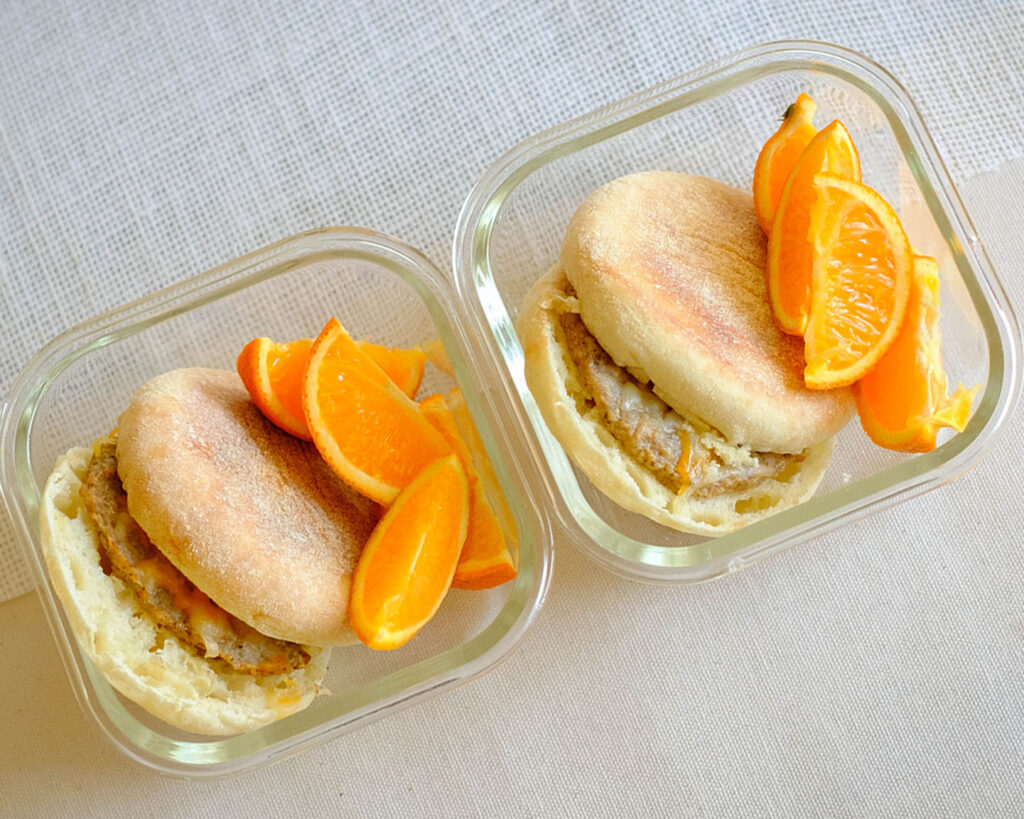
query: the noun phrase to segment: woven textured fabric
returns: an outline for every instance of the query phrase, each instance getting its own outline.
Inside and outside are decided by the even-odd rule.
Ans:
[[[717,582],[686,588],[652,587],[618,580],[560,542],[548,601],[516,655],[482,679],[260,772],[227,782],[185,784],[154,776],[120,755],[80,714],[34,596],[11,600],[32,587],[9,521],[0,519],[0,677],[9,705],[0,715],[0,814],[19,816],[257,815],[656,816],[1024,816],[1020,772],[1024,764],[1024,559],[1018,461],[1024,438],[1019,410],[991,455],[954,484],[858,522]],[[55,2],[0,2],[0,308],[5,318],[0,395],[43,343],[79,322],[294,233],[331,223],[361,225],[400,236],[446,268],[459,207],[482,170],[529,134],[762,41],[805,38],[836,42],[870,56],[894,74],[914,98],[1013,302],[1024,305],[1022,214],[1024,210],[1024,10],[1018,2],[761,0],[518,3],[501,0],[429,3]]]

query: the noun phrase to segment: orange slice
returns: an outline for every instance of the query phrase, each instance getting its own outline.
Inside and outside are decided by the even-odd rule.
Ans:
[[[753,175],[753,196],[756,215],[766,235],[770,234],[774,217],[785,183],[804,150],[818,132],[812,121],[818,106],[808,94],[801,93],[793,104],[788,107],[784,114],[782,123],[778,129],[765,143],[758,156]]]
[[[821,172],[860,181],[860,164],[858,154],[850,136],[843,124],[836,120],[814,137],[803,152],[784,184],[769,236],[767,268],[768,288],[773,313],[779,326],[784,332],[795,335],[804,335],[811,306],[811,284],[813,261],[812,245],[809,236],[811,209],[817,197],[814,176]]]
[[[470,487],[470,508],[468,532],[452,583],[455,588],[474,590],[492,588],[516,577],[517,558],[508,545],[501,525],[488,499],[484,480],[473,462],[488,459],[481,443],[479,449],[471,452],[443,395],[437,394],[424,399],[420,404],[423,413],[445,438],[459,457],[467,473]],[[487,471],[491,471],[488,460]]]
[[[914,260],[912,284],[904,324],[890,348],[864,377],[854,384],[854,395],[862,426],[873,442],[885,448],[907,452],[927,452],[935,448],[938,430],[945,426],[961,432],[966,425],[977,386],[967,391],[961,383],[950,398],[947,393],[947,379],[942,363],[939,317],[939,280],[937,262],[930,257],[918,256]]]
[[[303,413],[301,395],[303,378],[309,358],[312,339],[301,339],[277,344],[265,336],[251,340],[242,350],[236,361],[236,368],[253,401],[265,416],[280,428],[301,439],[312,440]]]
[[[243,349],[236,362],[236,368],[254,402],[267,418],[283,429],[300,438],[311,441],[302,406],[302,385],[313,341],[307,338],[280,343],[263,336],[253,340]],[[357,343],[410,398],[414,397],[423,378],[426,355],[419,347],[407,348],[390,348],[364,340]]]
[[[439,338],[433,338],[428,341],[423,343],[422,348],[428,361],[440,372],[454,378],[454,370],[443,344]]]
[[[401,492],[375,528],[364,548],[354,571],[349,599],[349,621],[360,641],[373,649],[388,650],[403,646],[433,617],[449,589],[467,532],[469,515],[469,490],[465,471],[457,455],[452,453],[431,463]]]
[[[814,180],[816,199],[811,215],[810,235],[813,239],[813,297],[805,336],[805,385],[812,389],[822,389],[849,385],[866,374],[894,342],[905,316],[912,276],[913,252],[895,211],[877,192],[858,182],[821,173]]]
[[[414,398],[419,389],[424,375],[426,356],[423,350],[418,347],[406,348],[391,348],[364,341],[359,342],[359,346],[372,357],[398,387],[410,398]]]
[[[512,566],[518,569],[519,559],[518,531],[515,520],[498,480],[463,394],[457,387],[447,393],[447,402],[462,438],[466,442],[473,457],[474,466],[484,492],[501,525]]]
[[[323,457],[338,475],[361,493],[383,505],[389,505],[403,488],[430,463],[452,451],[450,446],[420,411],[418,407],[348,334],[336,318],[331,318],[314,343],[303,383],[302,403],[312,439]]]

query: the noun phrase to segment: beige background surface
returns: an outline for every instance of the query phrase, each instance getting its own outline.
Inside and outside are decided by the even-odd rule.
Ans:
[[[1024,816],[1024,568],[1019,455],[1023,445],[1019,410],[994,453],[956,483],[815,540],[723,580],[693,588],[655,588],[619,580],[597,569],[570,548],[558,547],[549,599],[524,644],[509,660],[478,681],[270,768],[225,782],[189,783],[154,775],[124,758],[86,721],[71,694],[35,595],[30,594],[5,522],[0,613],[0,814],[13,816],[434,815]],[[809,35],[842,42],[883,61],[918,100],[1012,302],[1024,304],[1024,161],[1020,161],[1024,17],[1018,4],[861,4],[824,12],[817,4],[727,3],[717,13],[681,6],[446,4],[381,12],[373,7],[136,6],[0,5],[0,288],[9,352],[0,365],[0,390],[42,342],[79,320],[297,230],[337,221],[361,223],[402,235],[444,265],[457,209],[479,171],[526,134],[760,40]]]

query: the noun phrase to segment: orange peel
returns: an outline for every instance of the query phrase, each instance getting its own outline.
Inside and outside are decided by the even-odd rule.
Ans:
[[[753,196],[756,215],[765,234],[770,234],[776,211],[785,183],[803,152],[817,133],[812,121],[817,108],[815,101],[805,93],[801,93],[793,104],[786,109],[780,127],[763,145],[756,162],[753,177]]]

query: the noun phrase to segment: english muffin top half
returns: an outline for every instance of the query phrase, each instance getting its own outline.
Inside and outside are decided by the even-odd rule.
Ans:
[[[771,315],[765,276],[766,240],[754,214],[751,196],[717,181],[681,173],[652,171],[619,178],[599,188],[584,201],[569,223],[560,262],[579,299],[584,324],[614,360],[642,380],[651,380],[657,393],[678,412],[716,428],[731,442],[762,451],[795,453],[831,437],[850,419],[853,407],[849,390],[812,391],[804,388],[802,342],[778,329]]]
[[[356,561],[377,520],[377,507],[338,479],[310,443],[294,438],[271,424],[252,403],[238,375],[227,371],[193,368],[168,372],[142,385],[120,417],[117,456],[129,510],[160,550],[221,607],[271,637],[325,647],[354,641],[347,621],[347,591]]]

